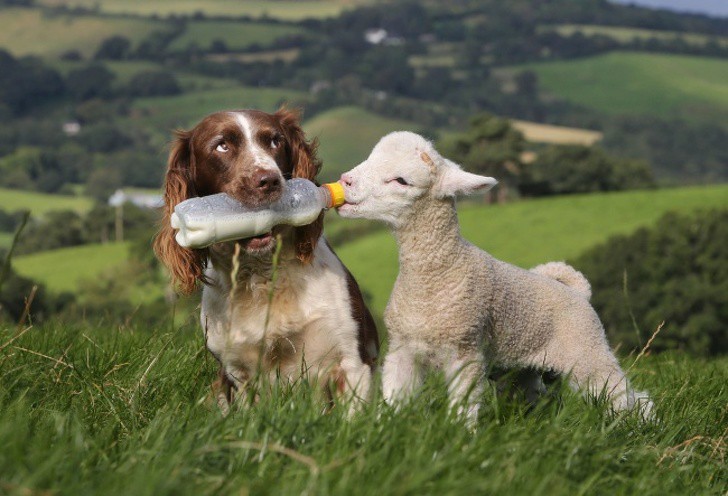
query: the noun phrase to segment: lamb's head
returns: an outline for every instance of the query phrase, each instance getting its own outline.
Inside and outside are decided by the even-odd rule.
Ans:
[[[415,204],[422,199],[443,200],[462,194],[472,194],[486,191],[498,183],[495,179],[465,172],[455,163],[441,156],[430,142],[421,136],[410,132],[399,131],[391,133],[381,138],[367,159],[350,171],[342,175],[340,181],[344,187],[347,202],[337,210],[342,216],[355,218],[359,217],[383,221],[395,227],[405,223]]]

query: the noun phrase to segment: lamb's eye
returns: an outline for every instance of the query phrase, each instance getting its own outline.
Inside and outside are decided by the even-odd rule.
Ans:
[[[222,142],[218,144],[216,148],[216,151],[220,152],[225,153],[229,151],[229,148],[227,144],[228,143]]]
[[[401,185],[402,185],[406,186],[410,184],[403,178],[401,177],[397,177],[394,179],[392,179]]]

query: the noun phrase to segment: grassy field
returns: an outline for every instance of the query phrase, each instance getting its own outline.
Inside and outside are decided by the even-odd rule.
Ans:
[[[101,245],[95,244],[60,249],[20,256],[13,258],[13,268],[20,274],[45,284],[49,290],[56,292],[67,291],[73,292],[77,290],[79,282],[85,279],[93,279],[104,271],[127,261],[129,245],[125,243],[110,243]]]
[[[209,385],[215,376],[215,362],[203,348],[202,336],[185,328],[174,331],[133,327],[121,329],[80,323],[31,328],[19,336],[14,326],[0,326],[0,446],[0,494],[94,495],[99,494],[169,495],[256,494],[362,495],[381,494],[452,494],[607,495],[724,494],[728,478],[726,433],[728,359],[702,361],[678,355],[646,356],[629,372],[638,387],[647,389],[654,397],[659,424],[644,424],[631,415],[614,418],[601,405],[586,401],[558,386],[531,409],[524,402],[488,389],[482,396],[481,416],[474,433],[448,412],[443,381],[433,377],[414,400],[397,413],[383,403],[380,394],[356,416],[348,421],[340,407],[325,415],[308,385],[276,386],[253,407],[242,406],[224,419],[212,404]]]
[[[496,257],[523,267],[529,267],[549,260],[563,260],[575,257],[588,248],[604,241],[611,235],[629,233],[638,227],[651,224],[667,211],[673,210],[684,211],[728,205],[728,185],[616,193],[567,196],[519,202],[498,206],[465,204],[458,208],[463,236]],[[380,231],[344,245],[337,249],[339,255],[355,276],[365,292],[371,296],[370,308],[377,316],[382,314],[398,270],[396,244],[389,231]],[[342,220],[353,224],[358,221]]]
[[[373,147],[383,135],[396,130],[415,130],[419,127],[415,123],[401,120],[391,119],[373,114],[358,107],[339,107],[320,114],[304,123],[305,132],[309,138],[318,137],[320,141],[320,156],[324,162],[321,176],[323,180],[338,179],[341,173],[349,169],[367,157]]]
[[[76,50],[86,57],[92,56],[103,40],[115,35],[122,35],[133,41],[143,39],[153,32],[166,29],[163,24],[151,20],[86,16],[57,15],[49,16],[37,9],[3,8],[0,12],[0,46],[17,56],[36,55],[47,57],[55,57],[71,50]]]
[[[287,25],[243,22],[224,21],[194,21],[188,23],[184,33],[173,41],[169,47],[172,51],[177,50],[184,50],[193,45],[207,50],[215,40],[223,40],[229,50],[242,50],[254,44],[261,46],[265,46],[284,36],[300,34],[306,32],[299,28]]]
[[[625,44],[634,40],[647,40],[652,38],[660,40],[670,40],[681,39],[689,44],[698,45],[705,45],[712,41],[724,46],[728,45],[728,37],[711,36],[695,33],[684,33],[672,31],[665,31],[613,26],[564,24],[555,26],[544,26],[538,31],[549,32],[554,31],[564,36],[570,36],[576,33],[581,33],[585,36],[606,36]]]
[[[601,140],[604,135],[600,132],[583,129],[552,125],[516,120],[511,121],[514,128],[522,133],[527,141],[540,143],[559,144],[574,144],[590,146]]]
[[[47,194],[29,191],[0,188],[0,207],[8,212],[19,210],[29,210],[35,215],[41,215],[48,211],[57,210],[73,210],[80,213],[88,211],[92,206],[93,201],[89,198],[80,196],[71,196]]]
[[[728,78],[728,62],[724,60],[699,57],[618,52],[578,60],[525,65],[517,67],[537,72],[542,89],[559,97],[590,108],[613,114],[631,114],[640,113],[671,117],[681,116],[686,118],[718,120],[725,122],[728,117],[728,87],[725,83]]]
[[[132,2],[125,0],[39,0],[39,4],[47,6],[65,5],[72,7],[83,7],[91,9],[97,9],[101,12],[115,14],[132,14],[146,16],[192,15],[199,12],[209,16],[236,17],[246,16],[255,17],[266,17],[290,21],[308,18],[324,18],[338,16],[343,10],[372,2],[367,0],[281,0],[273,2],[262,0],[207,0],[203,2],[192,0],[150,0],[143,2]]]

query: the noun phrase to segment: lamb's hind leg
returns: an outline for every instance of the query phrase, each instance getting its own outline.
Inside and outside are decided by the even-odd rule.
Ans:
[[[604,338],[594,343],[587,339],[569,341],[569,343],[552,343],[545,355],[540,356],[541,364],[536,363],[539,359],[534,360],[533,365],[538,365],[564,375],[569,375],[571,387],[594,397],[606,394],[614,410],[618,412],[638,408],[645,418],[649,418],[653,405],[647,394],[633,390],[628,380]]]

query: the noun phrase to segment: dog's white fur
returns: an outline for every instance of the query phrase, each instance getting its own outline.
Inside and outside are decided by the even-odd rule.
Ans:
[[[208,349],[218,358],[228,379],[232,381],[238,391],[243,394],[247,383],[257,371],[267,371],[271,380],[295,381],[303,375],[324,385],[331,379],[347,395],[365,399],[369,396],[371,373],[369,366],[363,363],[359,355],[358,324],[352,317],[350,296],[347,287],[347,275],[343,265],[325,243],[317,244],[312,262],[305,265],[300,263],[291,249],[284,246],[275,283],[272,274],[272,265],[263,259],[258,263],[249,256],[236,277],[237,287],[233,288],[232,267],[225,263],[211,263],[205,271],[210,283],[203,288],[200,318]],[[368,353],[376,354],[375,348]]]
[[[343,217],[362,217],[384,221],[390,225],[398,242],[400,270],[385,313],[389,336],[389,351],[383,366],[383,390],[386,401],[395,403],[410,396],[422,379],[423,367],[443,370],[448,380],[451,404],[467,415],[470,422],[476,419],[486,366],[525,367],[568,374],[573,387],[595,395],[606,392],[615,410],[631,409],[637,405],[647,415],[653,406],[647,395],[633,390],[608,345],[602,324],[589,302],[591,291],[587,281],[581,274],[563,263],[551,263],[528,271],[498,260],[463,239],[460,235],[454,199],[456,195],[486,191],[497,183],[494,179],[465,172],[457,165],[439,155],[432,144],[419,135],[407,132],[395,132],[382,138],[365,161],[341,177],[348,203],[338,210]]]

